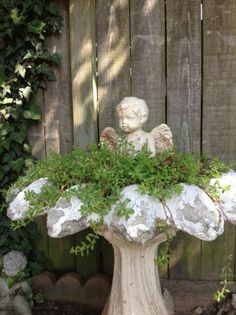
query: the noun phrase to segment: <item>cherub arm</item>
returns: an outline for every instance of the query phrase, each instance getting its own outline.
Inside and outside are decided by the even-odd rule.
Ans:
[[[166,150],[170,150],[173,148],[173,144],[172,133],[169,127],[165,124],[161,124],[159,125],[151,131],[151,134],[155,140],[156,154],[162,153],[162,152]]]
[[[100,136],[100,140],[101,144],[106,144],[112,149],[116,149],[118,142],[118,136],[115,130],[111,127],[107,127],[101,132]]]

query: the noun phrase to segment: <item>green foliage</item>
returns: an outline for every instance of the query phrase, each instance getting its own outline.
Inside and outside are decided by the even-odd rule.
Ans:
[[[70,253],[76,255],[80,254],[83,258],[85,255],[88,256],[90,252],[94,250],[96,243],[99,238],[99,235],[94,233],[88,233],[85,238],[87,240],[85,241],[81,241],[80,245],[75,246],[71,248]]]
[[[51,80],[55,79],[53,72],[50,66],[55,64],[59,64],[60,60],[59,56],[54,53],[50,53],[43,45],[46,36],[59,31],[61,26],[61,18],[58,14],[57,6],[52,1],[38,0],[26,0],[22,1],[14,0],[1,0],[0,5],[0,161],[1,165],[0,176],[1,188],[14,180],[22,171],[24,164],[25,157],[29,156],[29,147],[27,143],[27,134],[29,125],[41,118],[38,106],[30,100],[31,93],[35,93],[39,87],[46,88],[46,80]]]
[[[166,236],[166,241],[159,246],[158,251],[156,258],[154,260],[155,264],[159,266],[160,267],[162,267],[168,264],[169,263],[170,255],[170,245],[172,240],[174,236],[173,230],[167,224],[164,220],[160,220],[157,224],[157,226],[159,233],[164,233]]]
[[[231,266],[232,266],[233,256],[232,254],[227,255],[227,246],[225,243],[224,261],[224,265],[222,269],[222,273],[221,276],[224,280],[220,282],[220,283],[222,287],[215,292],[213,297],[215,301],[219,302],[224,299],[226,298],[226,296],[232,291],[229,289],[229,285],[233,283],[233,282],[228,279],[233,278],[234,278],[234,275]],[[227,236],[227,231],[226,234]]]
[[[198,185],[206,190],[208,186],[209,179],[220,174],[227,169],[226,166],[216,160],[210,160],[206,163],[205,159],[186,153],[181,153],[176,151],[170,152],[166,152],[153,158],[145,149],[135,154],[129,153],[122,153],[120,150],[112,151],[106,146],[99,147],[93,146],[86,152],[79,149],[72,150],[72,153],[62,156],[54,153],[48,159],[30,164],[25,176],[20,178],[12,187],[10,191],[17,189],[21,189],[38,178],[47,177],[51,185],[45,185],[40,194],[30,193],[26,196],[30,203],[30,207],[27,218],[25,222],[12,223],[14,227],[18,227],[29,222],[46,207],[53,207],[56,201],[60,197],[70,198],[72,195],[76,195],[83,201],[82,212],[84,216],[93,213],[98,214],[101,223],[113,203],[119,200],[120,192],[126,185],[137,184],[141,193],[146,193],[158,198],[163,202],[174,194],[179,194],[182,190],[181,182]],[[132,212],[127,206],[127,200],[117,206],[118,215],[123,216],[127,219]],[[75,185],[77,185],[77,189],[67,189]],[[212,165],[212,172],[209,166]]]
[[[47,36],[60,31],[62,20],[58,13],[57,7],[53,2],[44,0],[1,0],[0,3],[0,166],[0,189],[6,187],[12,182],[21,174],[26,163],[26,158],[30,157],[30,150],[27,140],[28,127],[41,118],[40,111],[37,105],[32,102],[30,96],[40,88],[46,88],[46,81],[55,79],[51,66],[61,63],[58,55],[54,53],[50,53],[45,47],[44,42]],[[45,260],[42,255],[34,251],[32,243],[36,238],[37,227],[32,223],[25,228],[14,231],[10,228],[11,221],[5,217],[6,206],[3,201],[2,193],[0,190],[0,259],[4,254],[13,249],[21,251],[28,257],[28,267],[24,272],[11,279],[8,279],[10,285],[20,279],[27,278],[28,276],[41,271],[44,266]]]
[[[221,289],[217,290],[214,294],[214,300],[218,302],[219,302],[226,298],[227,294],[231,293],[229,292],[231,291],[227,288],[228,284],[228,281],[225,280],[220,283],[223,285]]]

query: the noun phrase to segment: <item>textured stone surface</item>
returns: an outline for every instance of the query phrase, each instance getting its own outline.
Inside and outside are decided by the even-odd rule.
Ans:
[[[11,277],[15,276],[18,272],[23,271],[26,267],[27,263],[27,259],[23,253],[18,251],[13,250],[4,255],[3,258],[3,262],[2,260],[3,266],[3,270],[2,268],[3,274],[4,272],[6,276]]]
[[[7,211],[7,216],[12,220],[18,220],[25,219],[27,215],[27,211],[29,210],[29,203],[25,198],[25,193],[31,191],[36,193],[37,194],[41,192],[42,188],[45,184],[49,184],[46,178],[42,178],[37,180],[36,180],[29,185],[17,194],[13,201],[10,202]]]
[[[167,214],[168,220],[172,226],[173,224],[179,229],[202,240],[210,241],[213,240],[224,232],[224,221],[218,207],[206,193],[197,186],[183,184],[183,191],[180,196],[175,196],[169,200],[166,201],[165,210]]]
[[[210,185],[218,187],[220,187],[224,190],[220,193],[220,208],[224,216],[224,219],[232,223],[236,224],[236,172],[232,171],[229,172],[224,174],[219,178],[215,178],[210,181]]]
[[[31,309],[30,309],[29,305],[25,299],[22,295],[16,295],[13,299],[13,303],[12,303],[17,315],[32,315]]]
[[[28,300],[32,299],[32,291],[29,285],[26,281],[19,282],[14,284],[11,288],[8,288],[6,281],[4,279],[0,278],[0,314],[2,315],[6,314],[7,315],[13,314],[24,315],[31,315],[32,313],[27,301]]]
[[[84,229],[88,226],[86,218],[81,216],[80,209],[83,204],[79,198],[72,196],[69,202],[65,198],[60,198],[57,202],[54,208],[48,209],[47,223],[48,233],[51,237],[58,238],[77,233],[78,232]]]
[[[121,192],[122,196],[121,201],[129,200],[127,207],[135,210],[128,220],[116,216],[116,206],[113,206],[110,212],[105,218],[105,223],[114,231],[122,233],[127,239],[141,243],[145,243],[153,238],[157,231],[157,224],[158,220],[165,220],[170,225],[197,237],[203,240],[213,240],[219,235],[223,233],[224,222],[219,210],[206,193],[196,186],[194,186],[183,184],[183,191],[180,196],[174,196],[164,204],[158,200],[153,198],[146,194],[144,195],[137,192],[138,186],[134,185],[128,186]]]

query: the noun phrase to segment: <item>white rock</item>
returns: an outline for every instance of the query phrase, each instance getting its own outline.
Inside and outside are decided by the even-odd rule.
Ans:
[[[166,210],[168,219],[173,221],[174,225],[179,229],[202,240],[210,241],[213,240],[224,232],[224,221],[220,211],[217,206],[207,194],[202,190],[198,187],[193,185],[182,184],[183,188],[182,192],[179,196],[175,196],[170,199],[166,201]]]
[[[203,240],[213,240],[219,235],[223,233],[224,222],[220,212],[217,207],[204,191],[199,188],[200,187],[183,184],[183,191],[180,196],[175,196],[163,203],[158,199],[153,198],[147,194],[142,194],[137,191],[138,186],[134,185],[128,186],[121,191],[122,198],[112,207],[110,212],[104,219],[104,221],[108,227],[125,235],[126,238],[131,241],[135,241],[143,244],[152,239],[157,234],[157,224],[158,220],[166,220],[166,222],[174,227],[197,237]],[[125,200],[129,201],[126,207],[130,208],[134,211],[127,220],[123,217],[118,217],[116,214],[116,207],[119,206],[119,202],[124,202]]]
[[[220,208],[224,215],[225,219],[226,220],[231,222],[232,223],[236,224],[236,172],[235,172],[231,170],[227,173],[223,174],[220,178],[215,178],[210,181],[210,185],[215,186],[213,185],[218,185],[223,188],[227,189],[221,193],[220,194],[220,199],[221,201]]]
[[[119,232],[124,234],[128,240],[132,241],[136,241],[141,243],[145,243],[155,237],[157,231],[156,220],[157,222],[157,217],[161,219],[166,219],[165,212],[161,203],[158,199],[155,199],[146,194],[142,194],[137,191],[138,187],[137,185],[131,185],[124,188],[121,193],[121,199],[113,206],[111,208],[110,212],[105,216],[104,221],[108,227]],[[134,211],[127,220],[123,217],[116,216],[116,206],[119,206],[120,202],[124,202],[125,200],[129,201],[126,207],[131,209]]]
[[[29,306],[29,305],[25,299],[22,295],[16,295],[13,299],[13,305],[14,309],[18,315],[32,315],[32,312]]]
[[[29,203],[30,202],[25,199],[25,193],[31,191],[37,193],[35,194],[39,194],[45,184],[49,184],[47,178],[42,178],[34,181],[24,189],[18,193],[14,199],[9,205],[7,211],[7,216],[12,220],[20,220],[25,219],[27,215],[27,211],[29,210]]]
[[[65,198],[60,198],[57,202],[54,208],[48,210],[47,222],[48,234],[52,237],[56,238],[60,238],[69,235],[74,234],[88,227],[88,223],[86,217],[83,217],[80,211],[83,204],[81,200],[77,197],[73,196],[68,202]]]
[[[12,250],[3,256],[3,260],[2,261],[3,265],[3,269],[2,270],[8,277],[12,277],[17,275],[18,272],[22,271],[26,268],[27,264],[27,259],[25,255],[21,252],[20,251]]]

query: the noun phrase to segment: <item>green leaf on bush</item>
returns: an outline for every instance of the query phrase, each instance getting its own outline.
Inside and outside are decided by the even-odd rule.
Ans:
[[[26,110],[23,111],[23,114],[24,118],[34,120],[40,120],[41,118],[41,114],[39,110],[36,106],[31,106],[30,109]]]
[[[33,21],[29,24],[28,24],[27,28],[29,32],[37,34],[41,34],[46,24],[43,21],[39,20],[35,20]]]
[[[18,63],[15,68],[15,73],[17,73],[23,78],[25,78],[26,68],[22,65]]]
[[[19,13],[17,8],[15,8],[11,10],[11,12],[10,16],[12,20],[15,25],[19,25],[23,23],[24,19],[23,20],[23,16],[17,14]]]

